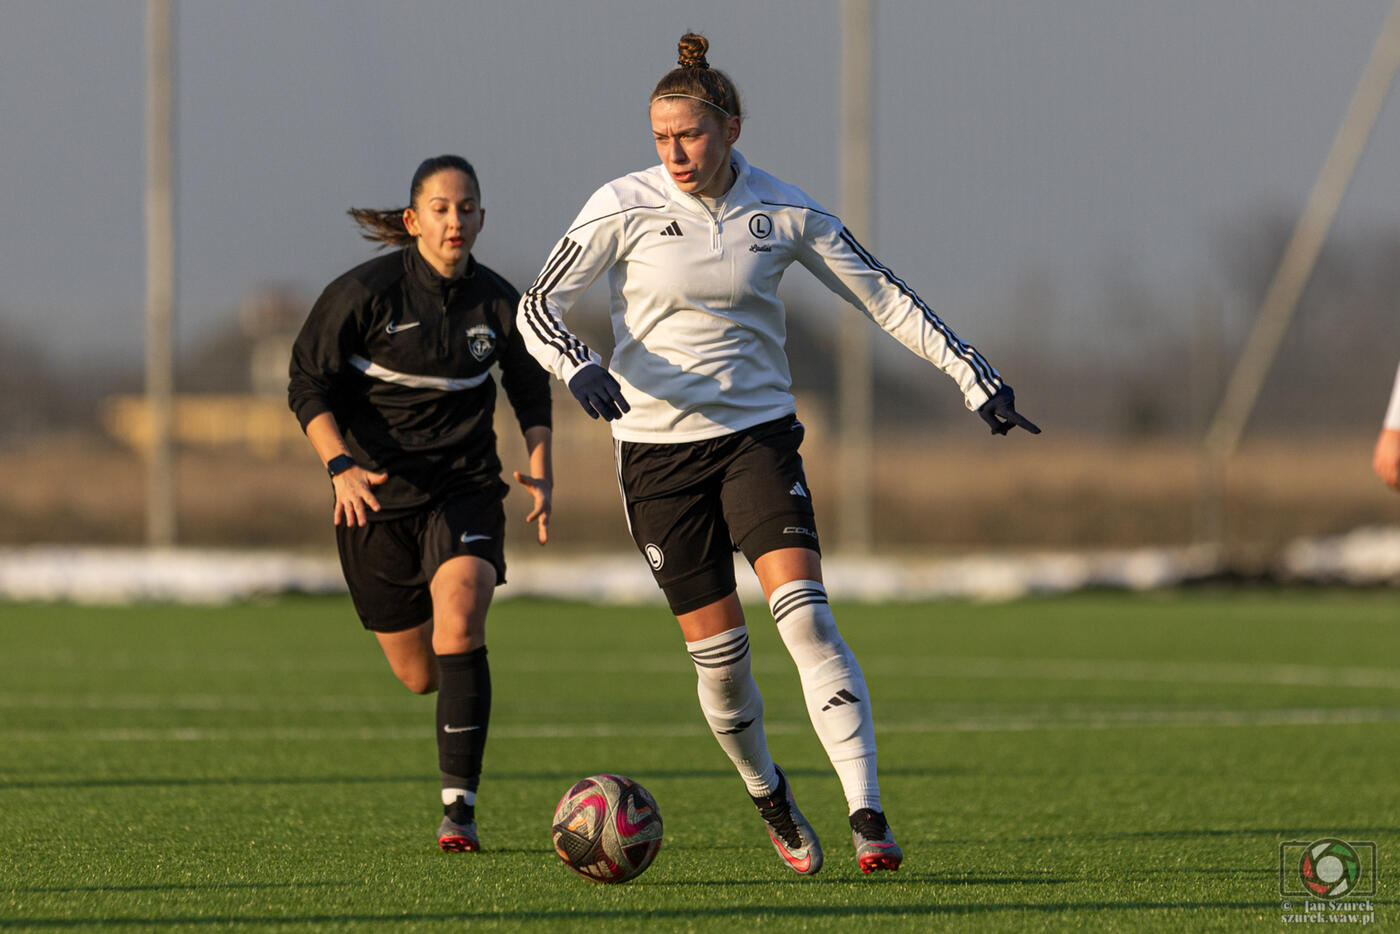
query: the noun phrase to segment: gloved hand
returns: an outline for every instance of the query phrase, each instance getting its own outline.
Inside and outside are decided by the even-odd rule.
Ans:
[[[1014,392],[1009,385],[1003,384],[996,393],[980,406],[976,412],[991,428],[992,435],[1005,435],[1014,427],[1019,426],[1033,434],[1041,434],[1041,429],[1016,411],[1014,405]]]
[[[585,411],[593,418],[601,417],[608,421],[619,418],[630,409],[616,380],[602,367],[596,364],[589,364],[578,371],[568,382],[568,387]]]

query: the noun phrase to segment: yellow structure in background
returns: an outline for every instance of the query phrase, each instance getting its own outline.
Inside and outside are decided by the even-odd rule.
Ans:
[[[292,288],[268,285],[251,290],[244,298],[239,309],[239,320],[248,343],[248,392],[177,394],[173,400],[172,441],[179,447],[233,447],[267,458],[309,450],[299,425],[287,406],[286,391],[291,347],[310,301]],[[141,453],[150,452],[153,441],[153,417],[145,396],[114,396],[102,402],[100,414],[103,427],[111,437]]]
[[[174,400],[173,436],[177,446],[240,447],[261,456],[276,457],[291,450],[301,451],[307,443],[296,419],[288,409],[285,397],[245,394],[202,394],[177,396]],[[111,437],[137,450],[148,450],[152,437],[152,421],[145,397],[132,395],[111,397],[103,402],[101,410],[102,425]]]

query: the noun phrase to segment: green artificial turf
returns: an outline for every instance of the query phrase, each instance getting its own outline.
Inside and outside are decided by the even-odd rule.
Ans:
[[[1279,847],[1331,837],[1374,846],[1381,867],[1400,857],[1400,789],[1389,770],[1400,757],[1400,595],[1388,592],[1224,590],[1144,595],[1101,593],[994,604],[837,606],[838,620],[863,665],[875,706],[885,807],[907,858],[900,872],[863,876],[853,861],[841,790],[806,719],[796,675],[765,612],[750,610],[755,672],[765,697],[770,745],[827,849],[826,867],[814,878],[797,877],[778,860],[738,778],[701,721],[690,664],[673,621],[661,610],[504,599],[488,622],[495,707],[478,810],[483,853],[440,854],[432,701],[400,687],[344,598],[290,598],[223,608],[0,605],[0,928],[21,930],[204,931],[664,931],[1213,930],[1270,930],[1322,899],[1280,894]],[[565,871],[549,844],[553,805],[576,779],[604,770],[632,776],[657,797],[666,839],[653,867],[625,886],[596,886]],[[1400,925],[1400,906],[1384,869],[1371,904],[1376,928]],[[1301,887],[1293,847],[1281,880],[1290,893]]]

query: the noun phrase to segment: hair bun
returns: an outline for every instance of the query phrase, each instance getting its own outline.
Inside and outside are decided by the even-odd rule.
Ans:
[[[700,69],[706,69],[710,67],[706,58],[709,45],[708,41],[704,36],[693,33],[687,33],[679,40],[678,47],[679,56],[678,63],[681,67]]]

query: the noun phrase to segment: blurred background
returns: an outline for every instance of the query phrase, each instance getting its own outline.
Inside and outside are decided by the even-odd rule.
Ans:
[[[799,412],[809,427],[805,457],[829,549],[863,553],[938,555],[973,549],[1094,549],[1217,543],[1243,567],[1260,566],[1301,538],[1400,523],[1400,500],[1370,473],[1370,455],[1400,355],[1400,104],[1387,97],[1239,442],[1216,477],[1201,442],[1391,9],[1391,0],[1181,0],[1135,5],[1106,0],[873,0],[869,176],[857,204],[841,203],[842,4],[837,0],[522,2],[175,0],[173,25],[175,539],[183,545],[331,550],[330,499],[322,468],[284,403],[289,343],[322,286],[372,254],[345,209],[402,206],[417,162],[444,151],[466,155],[480,173],[487,220],[474,255],[523,289],[590,193],[608,179],[655,163],[645,104],[686,29],[708,35],[711,63],[737,80],[748,115],[738,149],[843,216],[866,218],[855,234],[1000,369],[1044,434],[991,439],[951,382],[867,324],[874,350],[868,531],[847,536],[830,521],[858,491],[844,467],[837,373],[852,343],[840,320],[855,314],[795,267],[784,284]],[[151,428],[144,402],[146,5],[140,0],[0,0],[0,214],[0,476],[0,544],[140,545],[147,539],[144,455]],[[552,549],[563,554],[628,550],[605,426],[588,421],[556,383],[557,486]],[[606,286],[594,286],[572,323],[606,350]],[[523,445],[507,411],[497,424],[507,468],[523,464]],[[528,497],[513,494],[512,515],[523,517]]]

